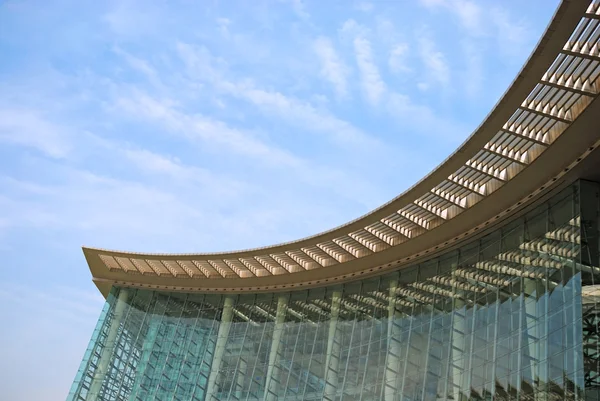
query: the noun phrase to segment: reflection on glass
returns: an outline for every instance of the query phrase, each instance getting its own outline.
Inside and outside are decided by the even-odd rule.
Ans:
[[[598,369],[599,286],[597,256],[582,258],[582,251],[589,253],[586,237],[598,238],[596,231],[588,229],[586,197],[596,197],[597,186],[579,182],[530,212],[474,242],[427,261],[384,276],[326,288],[285,293],[250,295],[211,295],[161,292],[113,287],[67,400],[393,400],[530,400],[597,399]]]

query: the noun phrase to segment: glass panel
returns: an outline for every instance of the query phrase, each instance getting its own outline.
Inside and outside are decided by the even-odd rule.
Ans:
[[[594,284],[598,269],[591,257],[581,258],[582,239],[598,238],[596,187],[587,184],[585,193],[578,193],[579,186],[570,187],[538,207],[471,243],[416,265],[403,267],[396,273],[342,285],[285,293],[231,296],[172,293],[115,287],[110,293],[67,400],[339,400],[515,400],[594,399],[598,385],[598,338],[600,289]],[[589,209],[582,220],[579,215],[579,203]],[[579,197],[593,196],[581,203]]]

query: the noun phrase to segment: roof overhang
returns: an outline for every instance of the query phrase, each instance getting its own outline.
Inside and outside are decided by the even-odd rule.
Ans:
[[[395,199],[370,213],[347,224],[309,238],[263,248],[216,254],[147,254],[113,251],[83,247],[95,284],[106,296],[112,284],[177,291],[235,292],[279,291],[318,286],[350,280],[398,268],[447,249],[492,227],[551,191],[578,178],[579,167],[600,143],[600,102],[597,98],[600,91],[599,5],[583,1],[563,1],[533,53],[510,87],[476,131],[444,162],[415,185]]]

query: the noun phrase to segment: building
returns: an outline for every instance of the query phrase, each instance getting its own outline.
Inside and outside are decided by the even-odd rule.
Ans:
[[[599,250],[600,164],[600,1],[565,0],[558,8],[540,42],[509,89],[473,135],[439,167],[399,197],[368,214],[339,228],[290,243],[232,253],[174,255],[142,254],[83,248],[93,279],[107,300],[67,400],[359,400],[594,400],[600,398],[599,338],[600,334],[600,255]]]

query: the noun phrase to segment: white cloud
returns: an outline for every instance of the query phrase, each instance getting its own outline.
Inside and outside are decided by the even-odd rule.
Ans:
[[[493,37],[504,54],[513,57],[519,57],[526,49],[529,41],[533,39],[530,31],[524,23],[514,16],[505,8],[498,6],[482,6],[482,3],[478,3],[471,0],[421,0],[420,3],[432,10],[438,11],[449,12],[457,18],[461,26],[470,36],[479,38],[486,37]]]
[[[165,19],[164,16],[165,13],[158,3],[151,4],[137,0],[123,0],[125,1],[109,2],[116,5],[103,15],[103,20],[111,31],[115,34],[130,39],[138,39],[141,37],[155,34],[163,31]]]
[[[171,132],[195,142],[200,142],[242,155],[258,158],[269,164],[282,165],[294,164],[296,158],[287,152],[269,145],[253,137],[250,132],[236,129],[229,126],[225,123],[197,113],[188,114],[178,109],[176,103],[167,98],[157,99],[145,93],[136,92],[130,96],[122,96],[116,100],[115,109],[151,122],[158,122]]]
[[[426,105],[418,104],[413,101],[409,96],[398,93],[392,93],[387,104],[388,113],[402,123],[404,129],[424,135],[454,146],[458,145],[469,133],[467,127],[443,115],[441,115]]]
[[[210,119],[197,113],[187,114],[177,109],[173,102],[151,98],[146,94],[138,93],[130,98],[120,98],[117,103],[115,109],[138,117],[150,122],[162,124],[169,131],[189,140],[193,143],[205,144],[204,148],[214,146],[220,152],[231,151],[266,166],[282,169],[301,182],[317,188],[325,188],[353,201],[370,202],[363,194],[371,192],[375,197],[378,191],[361,176],[355,176],[336,167],[323,166],[253,137],[250,132],[234,129],[222,122]],[[275,92],[270,92],[243,85],[237,86],[230,84],[224,85],[232,94],[248,101],[257,107],[315,131],[333,135],[333,139],[341,143],[354,146],[359,145],[362,152],[373,155],[385,150],[379,142],[358,130],[350,124],[318,110],[311,105]],[[172,170],[177,168],[172,161],[161,159],[158,164],[164,170]],[[360,186],[369,187],[369,191],[357,192],[353,189]],[[135,158],[148,157],[144,154]]]
[[[229,36],[229,27],[231,24],[231,20],[227,18],[221,17],[216,20],[219,30],[225,37]]]
[[[408,53],[409,47],[407,43],[400,43],[395,45],[394,45],[390,51],[388,62],[388,66],[391,72],[396,73],[407,72],[411,70],[406,61]]]
[[[347,41],[352,41],[355,37],[360,36],[364,36],[368,33],[368,29],[358,23],[353,19],[347,19],[342,25],[339,30],[339,34],[342,40]]]
[[[517,14],[471,1],[427,1],[462,27],[472,48],[465,48],[450,35],[442,37],[432,32],[444,54],[421,76],[419,42],[403,35],[424,23],[422,13],[405,13],[399,2],[350,1],[332,4],[286,0],[281,8],[262,2],[239,3],[239,7],[222,7],[223,2],[147,3],[141,0],[103,2],[58,2],[45,11],[21,5],[10,9],[0,7],[0,19],[11,22],[5,40],[15,45],[0,66],[0,146],[6,156],[0,172],[0,251],[7,267],[0,289],[1,320],[12,323],[1,331],[3,394],[10,400],[64,399],[97,318],[100,304],[81,255],[80,244],[152,252],[215,251],[266,245],[331,228],[369,210],[406,188],[469,133],[453,117],[454,98],[448,108],[426,103],[412,85],[398,90],[385,80],[390,72],[402,73],[409,69],[421,87],[441,85],[431,71],[451,64],[450,78],[461,78],[465,69],[465,90],[476,92],[479,85],[477,51],[485,39],[495,47],[479,57],[491,65],[530,42]],[[330,93],[347,97],[342,103],[330,100]],[[463,104],[460,117],[471,114],[471,105]],[[11,287],[11,279],[28,285]],[[496,97],[491,91],[481,91],[482,96]],[[347,21],[340,28],[334,21]],[[40,331],[47,341],[38,341]],[[89,291],[68,291],[78,287]],[[35,358],[39,369],[30,365]]]
[[[329,39],[324,37],[318,37],[314,43],[314,49],[320,60],[322,65],[320,73],[323,78],[332,84],[338,97],[344,97],[348,95],[347,78],[349,74],[349,69],[343,63]]]
[[[477,35],[482,33],[482,25],[483,11],[480,5],[470,0],[420,0],[420,3],[426,7],[434,11],[450,12],[452,14],[456,17],[463,28],[471,35]]]
[[[325,109],[318,109],[306,100],[302,100],[276,91],[268,90],[258,87],[249,80],[231,80],[225,77],[224,73],[213,66],[218,62],[205,48],[196,49],[190,46],[181,44],[177,47],[185,50],[179,54],[189,68],[191,77],[196,80],[202,80],[224,93],[239,99],[243,99],[249,102],[264,113],[297,125],[304,131],[321,133],[325,134],[335,142],[344,145],[378,146],[378,142],[366,133],[344,120],[337,117]],[[340,65],[330,65],[327,73],[333,73],[344,68]],[[158,114],[164,114],[161,110]],[[338,84],[344,82],[340,80]]]
[[[361,85],[368,101],[372,105],[377,105],[380,101],[386,90],[386,86],[380,75],[377,65],[375,63],[372,52],[371,43],[365,38],[360,36],[355,38],[353,42],[357,64],[361,75]]]
[[[423,63],[428,81],[445,87],[450,84],[450,70],[446,58],[442,52],[438,50],[436,45],[433,40],[426,36],[422,36],[419,40],[419,52],[422,63]]]
[[[339,144],[378,146],[379,142],[347,122],[336,117],[326,111],[317,109],[308,102],[286,96],[281,93],[268,91],[247,85],[229,85],[230,93],[235,96],[241,97],[249,101],[255,106],[268,113],[296,124],[307,130],[326,134]]]
[[[480,5],[468,0],[457,0],[453,2],[452,7],[457,15],[463,27],[472,35],[480,35],[483,29],[482,24],[484,16]]]
[[[135,56],[119,47],[116,46],[112,49],[115,53],[123,58],[131,69],[142,74],[156,89],[161,89],[164,87],[162,82],[156,70],[145,60]]]
[[[356,3],[355,3],[354,7],[358,10],[365,13],[370,12],[374,9],[374,6],[372,2],[364,1],[360,1]]]
[[[26,109],[12,108],[0,109],[0,142],[8,143],[33,148],[52,158],[64,158],[71,152],[72,148],[69,142],[66,138],[70,133],[65,131],[60,127],[47,120],[39,114]]]
[[[469,96],[473,97],[479,95],[484,82],[484,69],[482,55],[482,50],[475,44],[469,41],[462,42],[463,59],[466,64],[463,72],[462,72],[465,91]]]
[[[190,186],[201,188],[205,191],[210,191],[212,196],[236,198],[250,190],[249,186],[242,182],[207,169],[183,164],[179,159],[155,153],[145,149],[126,147],[121,147],[114,150],[125,158],[125,159],[139,170],[152,176],[162,175],[170,179],[172,185],[177,185],[181,188],[189,190]]]
[[[226,66],[224,61],[218,58],[214,57],[206,47],[202,46],[196,46],[185,43],[179,42],[176,45],[176,49],[179,56],[184,62],[189,73],[192,77],[207,80],[220,78],[219,77],[222,71]]]
[[[421,4],[425,5],[427,7],[439,7],[448,4],[448,0],[420,0]]]
[[[531,33],[525,24],[516,19],[505,9],[498,7],[494,7],[489,10],[490,21],[495,30],[495,34],[499,46],[504,55],[513,58],[519,58],[525,54],[528,50],[527,44],[533,39]]]
[[[293,9],[297,16],[303,19],[306,19],[310,17],[310,14],[306,11],[306,7],[303,1],[304,0],[290,0],[292,4]]]

